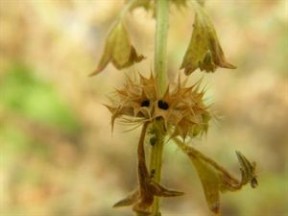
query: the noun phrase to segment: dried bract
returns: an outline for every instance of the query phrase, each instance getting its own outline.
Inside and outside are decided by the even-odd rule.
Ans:
[[[185,74],[188,75],[195,71],[198,67],[202,71],[210,72],[214,72],[218,67],[226,68],[235,69],[236,67],[226,61],[225,57],[212,22],[201,6],[198,6],[196,11],[194,24],[194,28],[190,42],[190,43],[184,57],[181,65],[181,69],[184,69]]]
[[[110,61],[119,70],[130,66],[144,59],[144,56],[140,55],[138,55],[135,49],[131,44],[128,34],[127,30],[122,22],[117,22],[115,26],[113,27],[106,40],[104,51],[101,58],[97,68],[91,75],[95,75],[99,73],[104,70],[104,69],[108,64]]]
[[[208,123],[211,118],[208,108],[204,103],[203,98],[204,92],[199,90],[200,83],[195,84],[189,87],[186,87],[185,84],[178,81],[177,87],[170,92],[168,88],[163,98],[163,100],[169,105],[169,109],[166,111],[162,109],[155,109],[155,116],[162,116],[165,121],[166,125],[172,126],[172,137],[181,136],[184,140],[187,136],[191,138],[202,134],[207,132],[208,128]]]

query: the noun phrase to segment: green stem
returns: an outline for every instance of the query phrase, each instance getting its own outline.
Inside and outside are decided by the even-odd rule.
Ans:
[[[151,129],[152,135],[150,142],[151,146],[150,163],[150,175],[154,181],[155,182],[160,183],[161,178],[162,158],[164,144],[164,140],[166,133],[165,133],[163,120],[156,120],[153,125]],[[161,215],[159,209],[159,198],[155,196],[154,195],[154,200],[152,206],[152,216],[159,216]],[[156,139],[153,141],[151,140]]]
[[[158,93],[160,97],[163,96],[164,93],[167,87],[167,40],[168,36],[169,14],[169,1],[167,0],[157,0],[156,3],[156,28],[155,47],[155,51],[154,66],[156,77],[157,87]]]
[[[166,90],[167,86],[167,39],[168,35],[169,15],[169,0],[156,0],[156,24],[155,47],[155,57],[154,59],[157,88],[157,92],[159,99],[163,96]],[[152,134],[156,140],[156,142],[151,142],[150,167],[150,174],[152,178],[155,182],[160,183],[161,178],[162,158],[164,142],[165,135],[164,124],[162,120],[156,120],[152,127]],[[154,196],[151,215],[153,216],[157,216],[161,215],[159,211],[159,198]]]

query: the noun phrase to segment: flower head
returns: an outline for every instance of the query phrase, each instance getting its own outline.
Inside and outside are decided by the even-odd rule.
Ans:
[[[140,82],[135,82],[128,78],[127,79],[123,89],[116,90],[116,98],[119,98],[113,101],[113,105],[107,106],[112,113],[112,128],[116,119],[120,118],[126,122],[133,123],[137,123],[147,121],[151,121],[158,118],[163,118],[165,126],[169,131],[172,137],[179,136],[183,138],[196,136],[207,131],[208,127],[208,123],[211,117],[207,107],[203,101],[204,92],[199,90],[199,84],[187,87],[179,81],[177,87],[172,89],[168,88],[164,96],[160,97],[157,95],[155,79],[153,76],[147,78],[140,76]]]

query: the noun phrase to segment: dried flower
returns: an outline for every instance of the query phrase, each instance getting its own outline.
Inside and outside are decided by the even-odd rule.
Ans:
[[[212,22],[201,6],[198,5],[198,7],[195,7],[196,11],[194,24],[194,28],[191,39],[190,43],[184,57],[181,65],[181,69],[184,69],[185,74],[188,75],[195,71],[198,67],[202,71],[210,72],[214,72],[217,67],[235,69],[236,67],[226,61],[225,57]]]
[[[144,59],[143,55],[138,55],[135,49],[131,44],[128,34],[127,30],[122,22],[117,22],[107,37],[105,46],[104,51],[101,58],[97,68],[91,75],[95,75],[99,73],[104,70],[104,69],[108,64],[110,61],[119,70],[130,66]]]
[[[121,119],[129,123],[139,123],[147,121],[151,121],[155,119],[162,118],[165,126],[169,131],[172,137],[180,136],[185,139],[187,137],[194,137],[207,131],[208,127],[208,123],[211,117],[207,107],[203,101],[204,92],[199,91],[199,83],[189,87],[185,87],[184,84],[179,81],[177,87],[170,91],[170,88],[167,89],[165,94],[162,98],[158,97],[156,90],[156,85],[154,77],[146,78],[140,75],[140,82],[138,83],[133,81],[129,78],[127,78],[124,88],[116,91],[116,96],[117,100],[114,99],[112,106],[107,106],[112,113],[112,127],[113,127],[115,119],[122,117]]]

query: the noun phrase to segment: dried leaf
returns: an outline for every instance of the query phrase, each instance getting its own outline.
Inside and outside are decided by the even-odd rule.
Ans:
[[[192,161],[195,167],[196,168],[202,184],[206,199],[209,207],[212,212],[217,213],[219,212],[220,204],[220,191],[219,187],[220,183],[219,175],[206,161],[202,160],[198,157],[191,157]]]
[[[242,188],[242,186],[250,182],[251,186],[254,187],[257,185],[257,180],[255,174],[255,165],[252,165],[240,152],[236,152],[239,161],[241,166],[241,173],[242,177],[240,181],[230,175],[226,170],[211,159],[207,157],[192,147],[187,145],[179,139],[175,138],[174,140],[177,145],[183,150],[191,160],[196,169],[201,181],[205,195],[207,203],[210,209],[214,213],[219,213],[220,205],[220,192],[231,191],[236,191]]]
[[[241,152],[237,151],[236,150],[236,154],[238,159],[241,166],[241,168],[240,169],[242,178],[241,179],[241,184],[244,185],[250,182],[250,184],[252,188],[256,188],[258,184],[257,177],[255,173],[256,165],[256,163],[251,163]]]
[[[194,24],[194,28],[190,42],[190,43],[184,57],[181,65],[181,69],[184,69],[185,74],[188,75],[195,71],[198,67],[202,71],[213,72],[219,67],[234,69],[237,68],[226,61],[225,57],[212,22],[209,17],[205,12],[203,7],[195,3],[194,5],[196,11]]]
[[[91,75],[95,75],[99,73],[104,70],[104,69],[108,64],[110,61],[119,70],[130,66],[144,59],[144,56],[140,55],[138,55],[135,49],[131,44],[128,34],[128,33],[124,26],[122,22],[117,22],[115,26],[113,27],[106,40],[104,51],[100,60],[97,68]]]

